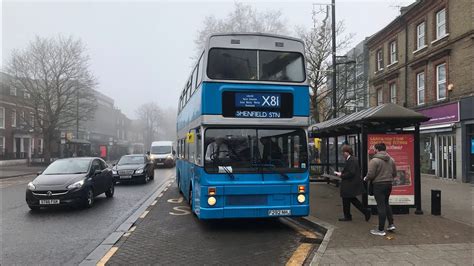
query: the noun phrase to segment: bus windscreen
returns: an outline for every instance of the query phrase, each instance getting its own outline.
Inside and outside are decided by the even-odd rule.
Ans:
[[[304,130],[300,129],[252,129],[210,128],[205,131],[205,170],[209,173],[218,173],[220,168],[225,167],[235,173],[256,173],[263,172],[267,173],[278,172],[292,173],[305,172],[307,167],[307,144]]]

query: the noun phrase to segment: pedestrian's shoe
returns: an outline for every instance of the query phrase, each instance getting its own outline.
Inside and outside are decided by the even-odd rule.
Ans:
[[[396,229],[395,225],[393,224],[392,224],[388,226],[387,230],[390,231],[395,231]]]
[[[366,210],[365,215],[365,221],[369,221],[371,217],[371,212],[368,210]]]
[[[385,231],[376,229],[372,229],[371,231],[370,229],[370,233],[374,235],[383,236],[387,235],[386,234]]]
[[[342,218],[337,219],[340,221],[352,221],[352,218],[344,217]]]

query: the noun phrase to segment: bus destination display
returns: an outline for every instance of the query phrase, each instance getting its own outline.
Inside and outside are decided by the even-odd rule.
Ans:
[[[252,93],[235,93],[235,106],[240,107],[250,107],[273,108],[279,108],[281,101],[281,94],[274,94]]]
[[[290,93],[265,93],[243,92],[227,92],[229,91],[223,93],[223,114],[225,117],[248,118],[287,118],[292,117],[293,95]]]

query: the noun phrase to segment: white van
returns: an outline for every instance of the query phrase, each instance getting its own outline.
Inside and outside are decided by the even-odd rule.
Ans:
[[[175,152],[173,146],[173,142],[171,141],[154,141],[156,142],[152,142],[150,152],[150,157],[153,161],[156,166],[175,167]]]

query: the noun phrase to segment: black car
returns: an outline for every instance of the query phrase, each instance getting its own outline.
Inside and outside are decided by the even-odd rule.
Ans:
[[[48,207],[62,205],[81,205],[85,207],[90,207],[93,205],[95,196],[105,193],[106,197],[113,197],[114,193],[114,185],[112,173],[105,161],[100,158],[69,158],[55,161],[51,164],[31,182],[27,185],[26,196],[26,201],[31,210],[37,210],[43,207]]]
[[[147,155],[139,154],[134,154],[130,155],[126,155],[121,157],[117,164],[113,166],[112,170],[115,182],[121,182],[138,181],[144,183],[154,179],[154,166],[153,162]]]

